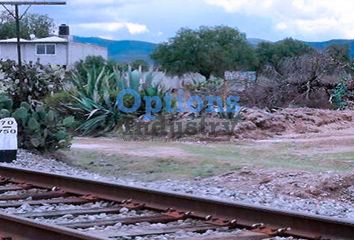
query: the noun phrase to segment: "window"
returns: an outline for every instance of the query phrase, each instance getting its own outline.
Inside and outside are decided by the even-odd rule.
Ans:
[[[56,53],[56,45],[54,44],[40,44],[36,45],[36,54],[39,55],[55,55]]]
[[[38,55],[42,55],[45,54],[45,45],[43,44],[39,45],[37,45],[37,53]]]
[[[55,45],[54,44],[48,45],[50,44],[46,45],[46,54],[54,55],[55,53]]]

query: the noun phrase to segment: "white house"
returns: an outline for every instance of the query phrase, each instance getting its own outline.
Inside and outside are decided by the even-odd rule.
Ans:
[[[76,42],[68,35],[61,35],[59,36],[53,36],[45,38],[28,40],[22,39],[20,40],[21,46],[22,61],[27,63],[31,62],[33,63],[38,62],[42,64],[50,64],[61,65],[69,68],[76,62],[84,59],[88,56],[101,56],[105,59],[109,58],[107,48],[106,48],[91,44],[85,44]],[[13,60],[17,62],[17,38],[0,40],[0,59],[5,60]],[[60,27],[68,27],[63,25]]]

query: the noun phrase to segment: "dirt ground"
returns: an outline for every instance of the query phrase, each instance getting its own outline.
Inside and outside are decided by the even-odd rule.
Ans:
[[[278,110],[270,111],[259,109],[245,109],[243,113],[243,121],[237,125],[234,131],[235,136],[239,139],[266,139],[271,137],[282,136],[288,139],[292,135],[296,136],[301,134],[300,138],[304,138],[308,135],[312,136],[311,133],[336,134],[340,130],[346,129],[354,127],[354,111],[350,110],[344,111],[339,111],[304,108],[287,108]]]
[[[259,116],[253,122],[264,122],[254,129],[258,134],[252,134],[251,139],[244,137],[225,142],[183,141],[126,141],[116,138],[76,138],[70,151],[64,152],[66,161],[73,165],[107,175],[147,181],[169,179],[188,180],[192,181],[197,179],[240,190],[257,190],[261,185],[277,193],[300,197],[330,198],[354,201],[354,124],[351,112],[320,111],[320,119],[307,109],[301,113],[292,111],[290,118],[287,111],[275,118],[281,119],[282,125],[289,125],[280,132],[274,131],[274,126],[266,127],[270,121],[277,125],[274,116]],[[264,132],[273,132],[272,136],[266,138]],[[313,131],[297,131],[306,128]],[[260,139],[253,139],[257,135]],[[289,120],[294,125],[288,124]],[[254,116],[255,112],[249,113]]]
[[[255,191],[259,189],[265,188],[276,194],[286,195],[298,197],[304,199],[308,198],[325,199],[332,199],[354,203],[354,173],[345,173],[323,172],[317,173],[302,171],[294,171],[274,170],[254,168],[243,168],[243,169],[218,176],[205,179],[203,181],[208,183],[212,183],[217,186],[220,185],[229,189],[248,191]]]

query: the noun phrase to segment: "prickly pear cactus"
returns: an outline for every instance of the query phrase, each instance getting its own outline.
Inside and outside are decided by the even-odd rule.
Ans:
[[[66,128],[73,126],[75,121],[73,118],[60,119],[59,115],[53,110],[49,109],[44,106],[40,104],[36,106],[32,107],[26,104],[27,103],[22,103],[20,108],[19,108],[13,113],[13,117],[17,119],[20,124],[20,146],[29,149],[35,149],[44,152],[51,152],[57,150],[61,148],[66,148],[70,146],[71,137]]]
[[[41,102],[36,102],[35,106],[23,101],[17,109],[12,109],[12,100],[7,96],[0,93],[0,118],[10,117],[14,117],[18,123],[19,135],[18,137],[19,141],[19,146],[26,149],[39,151],[42,152],[51,152],[62,148],[66,148],[70,146],[71,136],[67,130],[68,129],[74,129],[76,122],[74,117],[70,117],[62,119],[57,112],[46,107]]]

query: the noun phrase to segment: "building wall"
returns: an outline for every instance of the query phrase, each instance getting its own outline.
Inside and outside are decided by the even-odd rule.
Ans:
[[[25,62],[34,62],[34,63],[38,61],[42,64],[46,65],[47,64],[66,65],[70,67],[79,60],[84,59],[88,56],[101,56],[105,59],[109,58],[108,57],[108,52],[106,48],[99,47],[94,45],[77,43],[73,42],[67,43],[56,43],[56,55],[36,55],[36,43],[22,43],[21,47],[22,59]],[[17,62],[17,47],[16,43],[0,43],[0,59],[6,60],[8,59],[13,60]]]
[[[89,56],[101,56],[105,59],[108,59],[108,53],[107,48],[100,47],[95,45],[78,43],[74,42],[69,42],[69,59],[68,57],[69,64],[67,65],[72,65],[76,62]]]
[[[0,59],[5,60],[12,60],[17,61],[17,51],[16,44],[12,43],[2,43],[4,44],[0,44]],[[22,46],[22,51],[23,53],[24,46]]]
[[[56,55],[36,55],[36,43],[23,43],[21,46],[22,61],[27,62],[35,62],[39,61],[40,63],[45,65],[48,64],[67,65],[67,50],[66,43],[56,43]],[[2,43],[0,46],[0,58],[5,60],[9,59],[17,62],[17,47],[16,43]]]

